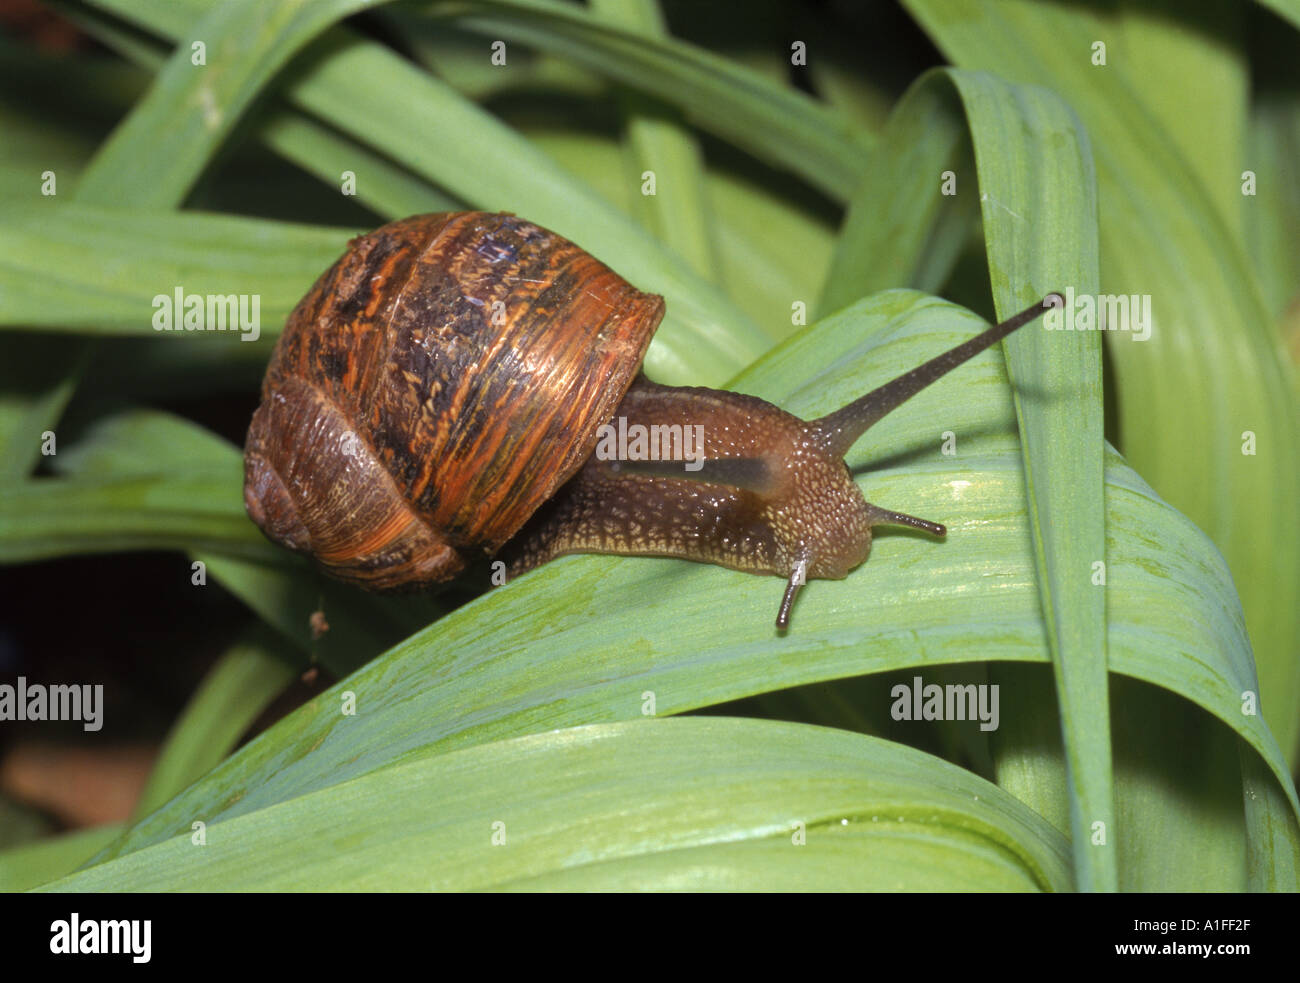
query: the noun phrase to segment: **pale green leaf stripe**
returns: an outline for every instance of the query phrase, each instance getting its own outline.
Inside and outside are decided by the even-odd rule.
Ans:
[[[778,581],[680,561],[590,556],[561,559],[458,610],[360,670],[319,702],[265,733],[134,830],[117,851],[135,848],[188,828],[189,815],[234,815],[360,775],[427,744],[444,750],[556,727],[640,716],[644,691],[654,690],[661,715],[806,683],[896,669],[990,660],[1047,661],[1047,647],[1024,508],[1024,482],[1005,373],[997,353],[988,351],[872,428],[850,456],[850,466],[884,461],[861,481],[870,500],[948,523],[944,544],[905,534],[880,535],[867,562],[842,582],[815,581],[802,593],[788,637],[773,638],[771,622],[782,588]],[[1249,649],[1229,576],[1213,546],[1112,454],[1107,464],[1109,647],[1112,668],[1174,690],[1227,722],[1265,758],[1294,804],[1294,792],[1274,740],[1260,718],[1241,716],[1239,694],[1254,685]],[[784,345],[738,381],[742,388],[807,417],[823,413],[977,331],[983,322],[960,309],[909,291],[892,291],[869,298]],[[935,419],[968,435],[958,460],[939,455]],[[360,711],[343,735],[336,702],[343,688],[356,692]],[[1004,707],[1004,715],[1042,712],[1035,706]]]
[[[117,838],[127,826],[123,823],[114,823],[109,825],[62,834],[0,851],[0,892],[9,893],[30,890],[70,874],[91,856]]]
[[[1100,338],[1094,333],[1047,331],[1037,324],[1004,342],[1019,422],[1039,590],[1053,660],[1070,792],[1071,839],[1079,888],[1112,892],[1119,887],[1114,835],[1097,842],[1096,829],[1114,830],[1104,588],[1094,582],[1095,564],[1105,559],[1104,445]],[[950,77],[960,93],[970,122],[991,282],[998,318],[1007,318],[1053,290],[1092,294],[1099,288],[1096,180],[1088,138],[1071,111],[1050,90],[1010,85],[988,74],[953,71]]]
[[[282,643],[277,641],[266,628],[259,626],[252,628],[218,659],[193,695],[170,732],[133,813],[133,820],[149,814],[216,765],[231,751],[244,732],[295,676],[293,661],[286,654]]]
[[[872,173],[851,204],[822,305],[829,309],[848,300],[859,282],[915,281],[934,245],[933,230],[947,221],[959,226],[962,200],[979,199],[998,317],[1009,317],[1055,289],[1094,293],[1097,288],[1097,233],[1095,177],[1086,136],[1068,108],[1045,90],[1009,85],[992,75],[937,69],[914,82],[891,117]],[[1118,880],[1112,837],[1102,849],[1090,845],[1092,823],[1113,827],[1103,591],[1090,582],[1094,562],[1104,559],[1102,397],[1098,338],[1073,332],[1049,332],[1034,324],[1006,342],[1020,425],[1039,587],[1057,681],[1071,782],[1070,811],[1078,885],[1085,890],[1115,890]],[[952,170],[956,195],[942,194],[940,174]],[[1068,537],[1062,524],[1044,521],[1043,516],[1071,516]],[[1035,802],[1041,789],[1016,789]],[[1029,723],[1017,716],[1011,727]]]
[[[1098,170],[1103,288],[1109,293],[1151,296],[1152,336],[1143,343],[1117,332],[1108,338],[1119,385],[1120,435],[1127,457],[1177,507],[1208,532],[1224,551],[1242,599],[1260,669],[1263,710],[1291,757],[1300,747],[1300,667],[1293,642],[1300,633],[1300,565],[1276,563],[1275,555],[1300,550],[1300,516],[1289,488],[1300,469],[1300,422],[1295,375],[1273,329],[1250,263],[1192,168],[1177,151],[1145,99],[1140,71],[1111,58],[1104,69],[1090,64],[1091,45],[1110,25],[1079,6],[1006,1],[992,6],[956,0],[909,0],[907,5],[950,58],[965,67],[986,68],[1017,81],[1046,83],[1065,97],[1089,129]],[[1243,433],[1254,434],[1257,453],[1243,454]],[[1223,178],[1238,183],[1239,173]]]
[[[573,176],[565,172],[526,139],[446,85],[387,50],[337,30],[321,41],[322,54],[284,83],[287,100],[366,143],[477,208],[513,211],[574,240],[639,288],[665,295],[669,311],[647,356],[647,370],[660,382],[719,384],[771,345],[771,339],[718,290],[692,273],[683,260]],[[172,35],[181,34],[198,14],[191,0],[161,8],[135,0],[100,0],[100,5],[137,22]]]
[[[377,2],[373,0],[283,0],[269,4],[261,0],[222,0],[195,25],[192,36],[181,41],[146,94],[98,151],[77,189],[78,200],[90,203],[130,202],[143,207],[177,207],[256,96],[292,56],[330,24]],[[194,65],[193,43],[204,44],[206,64]]]
[[[991,784],[949,763],[904,746],[841,731],[780,722],[722,718],[687,718],[606,724],[555,731],[443,754],[426,749],[355,780],[223,822],[208,822],[205,847],[195,850],[187,834],[49,885],[57,891],[242,890],[465,890],[544,886],[551,875],[571,891],[629,886],[628,869],[652,869],[684,890],[731,885],[758,891],[812,885],[823,890],[1068,890],[1070,885],[1064,838],[1030,810]],[[794,844],[801,823],[807,845]]]
[[[654,193],[634,195],[638,216],[657,237],[685,259],[695,272],[711,282],[718,282],[718,259],[712,231],[715,223],[705,192],[702,153],[692,133],[678,119],[675,109],[636,93],[623,93],[620,101],[624,116],[626,151],[632,184],[640,190],[649,174],[654,182]],[[591,11],[644,37],[663,38],[667,32],[656,0],[592,0]]]

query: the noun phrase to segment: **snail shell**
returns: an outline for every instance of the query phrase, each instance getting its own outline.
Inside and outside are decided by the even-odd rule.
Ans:
[[[474,556],[496,552],[593,452],[598,426],[610,419],[634,378],[665,308],[661,297],[641,292],[570,241],[513,215],[469,212],[419,216],[392,223],[356,239],[295,308],[274,351],[245,448],[245,502],[248,513],[271,539],[315,557],[332,575],[376,591],[451,580]]]

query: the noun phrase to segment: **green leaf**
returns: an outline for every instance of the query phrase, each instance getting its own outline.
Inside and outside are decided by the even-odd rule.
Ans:
[[[258,135],[270,148],[331,186],[337,186],[345,172],[354,175],[356,200],[387,218],[396,219],[418,214],[463,210],[462,202],[358,143],[347,139],[306,118],[284,110],[264,121]]]
[[[118,837],[126,826],[122,822],[62,834],[32,843],[28,843],[0,852],[0,891],[14,893],[31,889],[68,875],[95,853]]]
[[[167,474],[177,462],[184,462],[185,471],[228,471],[239,462],[239,452],[230,443],[203,427],[183,418],[153,410],[129,409],[92,422],[69,447],[64,447],[52,460],[54,472],[69,477],[90,476],[102,477],[155,476]]]
[[[1300,29],[1300,0],[1258,0],[1262,5],[1268,7],[1282,17],[1290,21],[1295,28]]]
[[[187,549],[213,550],[258,561],[271,567],[283,561],[283,551],[266,541],[243,513],[238,473],[193,469],[173,475],[161,474],[105,478],[89,477],[72,481],[56,479],[36,479],[0,488],[0,563],[30,562],[62,556],[146,549],[180,550]]]
[[[697,889],[946,890],[1069,890],[1065,843],[1041,818],[989,783],[938,759],[899,745],[844,732],[785,723],[719,718],[635,721],[553,731],[442,755],[426,749],[356,779],[223,821],[207,820],[204,847],[196,850],[187,834],[74,875],[50,887],[60,891],[255,890]]]
[[[28,475],[40,458],[46,432],[62,414],[90,360],[89,351],[68,352],[68,346],[55,339],[23,334],[0,335],[0,349],[4,353],[0,361],[0,473],[7,479],[20,480]]]
[[[946,278],[976,213],[975,197],[964,185],[976,180],[970,148],[970,137],[957,92],[945,74],[925,75],[910,87],[891,114],[862,185],[849,203],[818,306],[820,316],[835,312],[860,297],[901,285],[936,291]],[[943,185],[950,170],[957,182],[955,195],[942,194]]]
[[[9,205],[0,232],[0,328],[28,327],[88,333],[150,335],[184,345],[199,337],[212,344],[239,343],[244,334],[235,331],[159,332],[154,329],[155,297],[170,301],[177,287],[187,294],[256,295],[261,323],[266,334],[278,333],[293,306],[344,249],[352,232],[238,217],[42,203]]]
[[[1300,308],[1295,302],[1300,295],[1300,244],[1295,243],[1295,230],[1300,227],[1300,94],[1267,94],[1260,99],[1251,122],[1249,158],[1257,180],[1257,195],[1244,198],[1246,238],[1252,264],[1257,273],[1268,308],[1275,316],[1280,330],[1289,312],[1293,327]],[[1300,346],[1293,343],[1291,350],[1293,362],[1300,361]]]
[[[1243,199],[1239,189],[1252,73],[1243,43],[1248,5],[1216,3],[1187,5],[1173,0],[1118,3],[1116,18],[1096,36],[1109,39],[1108,63],[1114,63],[1137,84],[1141,99],[1161,125],[1169,144],[1194,172],[1208,199],[1241,248]]]
[[[1105,594],[1096,580],[1097,563],[1106,556],[1103,475],[1103,414],[1099,339],[1092,335],[1031,329],[1004,342],[1018,416],[1040,600],[1047,625],[1064,735],[1076,877],[1081,890],[1115,890],[1119,882],[1115,853],[1090,835],[1100,822],[1107,829],[1114,824],[1107,682]],[[1049,291],[1072,287],[1080,293],[1095,292],[1098,281],[1096,181],[1087,136],[1067,108],[1047,90],[1010,86],[985,74],[953,73],[970,119],[980,183],[983,223],[998,317],[1009,317]],[[1052,519],[1065,514],[1073,518],[1068,528]]]

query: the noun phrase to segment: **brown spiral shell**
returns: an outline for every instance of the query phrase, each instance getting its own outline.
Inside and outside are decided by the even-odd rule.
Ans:
[[[498,550],[592,453],[598,426],[608,421],[628,390],[665,308],[661,297],[640,292],[572,242],[513,215],[466,212],[418,216],[394,222],[356,239],[295,308],[274,351],[245,447],[245,501],[248,513],[271,539],[314,556],[334,576],[373,589],[416,587],[453,578],[473,557]]]

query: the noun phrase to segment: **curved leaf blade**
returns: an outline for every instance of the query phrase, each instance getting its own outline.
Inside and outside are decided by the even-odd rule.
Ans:
[[[208,822],[202,849],[192,847],[188,834],[83,871],[50,886],[51,890],[353,890],[612,889],[626,884],[630,872],[652,867],[681,888],[779,889],[814,878],[822,890],[1069,890],[1064,839],[1038,816],[995,786],[937,758],[877,739],[806,725],[724,718],[686,718],[594,725],[495,742],[450,754],[422,751],[348,782],[220,822]],[[802,831],[808,847],[795,845]]]

